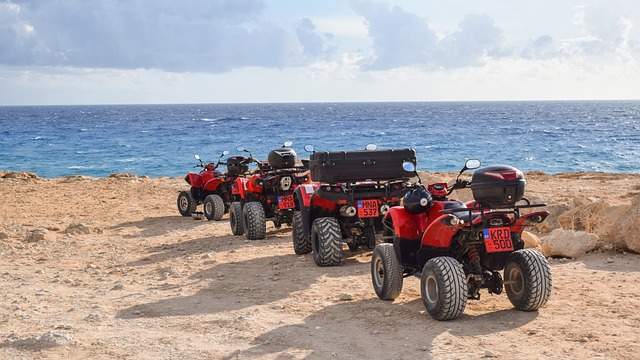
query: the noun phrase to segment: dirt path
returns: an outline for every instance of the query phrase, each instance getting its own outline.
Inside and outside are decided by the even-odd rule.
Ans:
[[[401,296],[394,303],[378,300],[370,283],[370,252],[345,253],[345,261],[339,267],[317,268],[310,255],[298,256],[293,253],[290,230],[269,228],[267,240],[249,241],[231,235],[227,216],[220,222],[197,221],[179,216],[174,204],[178,191],[184,188],[182,179],[117,179],[70,178],[64,179],[0,179],[0,300],[0,358],[205,359],[414,359],[418,358],[461,359],[497,358],[502,359],[636,359],[640,350],[640,255],[614,250],[594,252],[576,260],[552,259],[553,291],[548,305],[536,312],[514,311],[505,294],[491,296],[483,291],[481,301],[470,301],[463,316],[454,321],[437,322],[426,314],[420,298],[419,278],[406,278]],[[640,191],[638,177],[573,174],[564,179],[562,200],[550,190],[550,183],[561,175],[529,175],[530,194],[559,202],[579,196],[609,196],[616,185],[616,202],[625,203],[628,194]]]

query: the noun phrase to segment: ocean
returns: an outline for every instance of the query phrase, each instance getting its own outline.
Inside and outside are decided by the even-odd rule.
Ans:
[[[236,146],[242,145],[260,159],[266,158],[269,150],[280,147],[284,141],[291,140],[299,157],[308,157],[303,145],[310,144],[320,151],[359,150],[373,142],[381,149],[412,147],[417,151],[419,171],[458,171],[468,158],[479,158],[483,164],[509,164],[524,171],[539,170],[549,173],[586,171],[593,172],[640,173],[640,101],[509,101],[502,102],[295,103],[261,104],[105,105],[81,106],[0,106],[0,170],[29,171],[44,177],[79,175],[102,177],[117,173],[132,173],[137,175],[179,177],[196,170],[194,154],[198,154],[207,162],[216,160],[225,149],[237,155]]]

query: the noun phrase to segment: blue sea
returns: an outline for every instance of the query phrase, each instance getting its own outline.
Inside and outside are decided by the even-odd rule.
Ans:
[[[318,151],[361,150],[371,142],[382,148],[415,148],[418,156],[418,169],[428,171],[458,171],[467,158],[480,158],[484,164],[509,164],[524,171],[539,170],[549,173],[586,171],[640,173],[640,101],[510,101],[497,102],[321,103],[158,105],[32,106],[0,106],[0,170],[33,172],[42,177],[58,177],[70,175],[107,176],[114,173],[133,173],[138,175],[178,177],[194,170],[194,154],[198,154],[206,161],[215,161],[225,149],[236,155],[236,147],[241,144],[259,158],[265,158],[270,150],[291,139],[300,158],[310,156],[303,150],[304,144],[313,144]]]

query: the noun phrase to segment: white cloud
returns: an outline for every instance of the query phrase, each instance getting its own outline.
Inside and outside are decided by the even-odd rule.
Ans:
[[[3,25],[0,29],[0,45],[5,51],[0,60],[5,64],[10,63],[6,54],[16,54],[12,62],[24,65],[40,65],[117,68],[130,69],[141,68],[154,68],[175,71],[192,71],[223,72],[238,67],[248,66],[281,67],[295,65],[298,60],[297,44],[294,37],[282,28],[259,17],[265,4],[260,0],[219,0],[215,1],[197,0],[178,2],[166,0],[149,2],[141,0],[88,1],[78,0],[43,1],[17,1],[13,3],[3,3],[0,11],[4,19],[9,13],[12,26]],[[27,43],[17,41],[20,37],[14,33],[18,24],[28,24],[37,38]]]
[[[486,15],[470,14],[464,17],[457,31],[449,34],[439,34],[430,28],[426,20],[397,6],[391,7],[386,4],[368,1],[353,1],[352,5],[355,11],[365,17],[369,30],[369,35],[373,40],[374,54],[372,59],[363,65],[364,70],[385,70],[412,65],[435,69],[440,68],[451,68],[482,65],[486,56],[503,56],[509,52],[501,48],[502,38],[501,30],[495,26],[492,19]]]
[[[480,3],[469,0],[446,3],[417,0],[357,0],[327,4],[265,0],[158,0],[154,1],[136,0],[0,0],[0,102],[6,104],[33,103],[203,102],[441,100],[568,98],[640,98],[636,84],[640,83],[640,8],[635,0],[589,0],[558,4],[550,14],[551,0],[518,4],[494,0]]]

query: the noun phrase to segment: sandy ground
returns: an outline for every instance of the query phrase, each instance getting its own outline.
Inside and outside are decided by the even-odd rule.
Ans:
[[[179,216],[175,203],[178,192],[187,186],[182,179],[104,178],[73,177],[56,179],[0,179],[0,358],[7,359],[302,359],[485,359],[637,359],[640,355],[640,255],[620,249],[598,250],[577,259],[550,259],[554,282],[549,304],[535,312],[514,311],[505,294],[491,295],[483,291],[481,301],[470,301],[462,317],[443,323],[429,317],[421,303],[418,278],[407,278],[401,296],[392,303],[377,299],[370,280],[370,252],[351,253],[346,250],[343,265],[330,268],[317,268],[310,255],[294,255],[290,229],[267,228],[267,240],[249,241],[231,235],[227,214],[221,222],[197,221]],[[581,198],[606,199],[613,204],[625,204],[640,193],[640,175],[585,173],[548,175],[541,173],[527,173],[527,195],[555,205]],[[426,180],[451,179],[451,174],[425,174]]]

